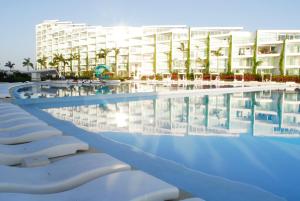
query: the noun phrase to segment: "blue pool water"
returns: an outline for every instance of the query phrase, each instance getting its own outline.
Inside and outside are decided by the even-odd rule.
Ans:
[[[181,165],[192,171],[196,171],[252,186],[287,200],[300,201],[300,94],[296,92],[268,91],[262,92],[228,94],[184,97],[180,98],[165,98],[125,102],[93,104],[84,103],[80,105],[42,109],[56,118],[70,122],[81,128],[117,142],[131,146],[135,148]],[[197,186],[186,190],[199,196]],[[214,186],[211,186],[210,190],[214,193]],[[225,198],[221,200],[230,200]]]
[[[299,200],[300,187],[299,182],[300,175],[299,171],[300,165],[300,139],[289,140],[271,139],[267,138],[257,139],[250,136],[246,136],[238,138],[199,137],[193,136],[184,137],[156,136],[147,136],[124,134],[106,134],[106,136],[117,141],[135,146],[145,151],[170,160],[175,161],[191,169],[226,178],[231,180],[253,185],[290,200]]]

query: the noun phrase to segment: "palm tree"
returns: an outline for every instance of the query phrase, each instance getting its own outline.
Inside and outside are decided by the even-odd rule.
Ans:
[[[173,52],[173,48],[172,50],[173,44],[172,33],[171,31],[170,46],[169,53],[167,54],[168,60],[168,69],[170,74],[172,72],[173,60],[173,54],[172,56]]]
[[[118,60],[118,56],[120,52],[120,48],[113,48],[112,50],[114,51],[115,63],[115,68],[114,66],[115,70],[114,68],[113,71],[117,76],[117,68]]]
[[[78,60],[79,55],[76,53],[71,53],[68,59],[67,59],[70,63],[70,70],[72,74],[73,72],[73,60]]]
[[[29,71],[29,67],[33,68],[33,64],[30,60],[30,58],[24,58],[23,64],[22,62],[23,67],[27,67],[27,71]]]
[[[223,48],[221,47],[219,48],[215,51],[213,53],[215,57],[216,55],[217,59],[217,73],[219,69],[219,57],[222,56],[223,56],[222,51]]]
[[[66,60],[63,56],[61,59],[61,61],[63,65],[64,73],[64,77],[66,74],[66,67],[69,63],[67,58]]]
[[[202,66],[205,66],[207,62],[207,59],[203,59],[199,57],[196,59],[196,63]]]
[[[57,67],[58,66],[58,62],[54,61],[51,61],[47,64],[49,64],[49,66],[53,67]]]
[[[47,57],[45,56],[43,56],[37,60],[37,63],[44,68],[46,68],[47,64]]]
[[[111,49],[107,48],[101,48],[99,53],[96,54],[96,56],[100,59],[104,59],[104,63],[106,66],[106,58],[109,52],[111,52]]]
[[[180,45],[180,47],[176,48],[181,51],[183,56],[183,61],[185,68],[187,64],[187,62],[185,60],[185,53],[189,51],[189,49],[185,47],[185,46],[184,42],[181,42]]]
[[[7,62],[7,64],[6,62],[4,66],[9,68],[11,72],[11,69],[16,65],[10,61]]]
[[[61,54],[56,54],[58,53],[54,54],[53,58],[53,62],[52,60],[53,64],[56,64],[56,67],[59,74],[60,70],[59,69],[60,63],[63,59],[63,55]]]
[[[60,63],[62,64],[64,72],[64,76],[66,73],[66,65],[70,64],[68,63],[68,59],[65,59],[62,54],[54,54],[54,56],[53,60],[56,61],[57,65],[57,69],[58,71],[58,67]]]
[[[206,41],[206,61],[205,68],[205,72],[208,73],[210,72],[210,56],[211,52],[210,47],[210,33],[208,33]]]
[[[77,67],[77,72],[78,76],[80,76],[81,70],[81,59],[80,50],[78,47],[78,52],[76,57],[77,59],[78,66]]]
[[[256,70],[257,72],[257,67],[261,65],[262,65],[263,61],[259,60],[260,61],[255,61],[253,64],[254,69],[253,67],[254,70],[255,68],[255,73],[253,72],[255,75],[257,73]]]
[[[280,75],[283,75],[281,76],[285,75],[285,58],[284,54],[285,55],[286,39],[284,39],[280,55],[279,64]]]

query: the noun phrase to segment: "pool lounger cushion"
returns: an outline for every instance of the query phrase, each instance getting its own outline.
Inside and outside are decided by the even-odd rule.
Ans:
[[[42,125],[46,126],[47,124],[45,122],[35,119],[29,118],[31,119],[17,119],[13,121],[5,122],[0,122],[0,131],[4,131],[15,130],[21,128],[23,128],[31,126],[42,126]]]
[[[205,201],[203,199],[199,198],[187,198],[189,199],[180,200],[183,201]]]
[[[30,157],[42,156],[46,156],[50,158],[68,155],[73,154],[80,150],[88,150],[89,147],[88,144],[74,137],[70,136],[56,136],[52,137],[34,141],[29,143],[13,145],[0,145],[0,165],[13,165],[20,164],[23,159]]]
[[[0,124],[4,124],[18,120],[34,121],[38,120],[39,122],[40,120],[38,118],[32,115],[25,115],[27,116],[21,115],[17,115],[19,116],[11,117],[10,118],[8,117],[0,122]]]
[[[14,108],[19,107],[17,105],[10,103],[0,103],[0,110],[4,108]]]
[[[54,136],[61,135],[63,133],[59,130],[49,126],[42,125],[40,126],[32,126],[9,131],[0,131],[0,144],[13,144],[24,143],[42,139]]]
[[[5,115],[0,115],[0,122],[8,120],[23,118],[28,117],[29,117],[33,116],[28,113],[22,112],[18,112],[16,113],[9,113]]]
[[[163,181],[141,171],[123,171],[121,172],[113,173],[96,179],[71,190],[58,193],[37,195],[37,194],[9,193],[0,193],[0,200],[11,201],[52,201],[56,200],[63,201],[134,201],[159,201],[177,199],[179,195],[179,190],[175,187]]]
[[[3,114],[11,112],[20,111],[24,111],[22,108],[18,107],[9,107],[7,108],[0,108],[0,114]]]
[[[4,113],[5,114],[0,114],[0,120],[8,118],[13,115],[32,115],[27,112],[23,110],[19,110],[21,111],[16,111]]]
[[[0,110],[1,108],[10,107],[17,107],[17,105],[11,103],[5,102],[0,102]]]
[[[81,154],[53,162],[46,166],[31,168],[27,168],[13,167],[0,165],[0,192],[38,193],[39,194],[60,192],[74,188],[82,184],[101,176],[120,171],[130,170],[132,168],[127,164],[114,158],[109,155],[102,153],[91,153],[87,154]]]

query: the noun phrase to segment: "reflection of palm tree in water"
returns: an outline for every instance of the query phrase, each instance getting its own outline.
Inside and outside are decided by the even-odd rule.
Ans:
[[[96,92],[96,94],[107,94],[111,91],[110,90],[109,86],[102,86],[98,88]]]
[[[216,101],[215,112],[214,112],[218,120],[220,120],[221,116],[220,117],[221,113],[221,109],[218,108],[218,96],[216,96]]]

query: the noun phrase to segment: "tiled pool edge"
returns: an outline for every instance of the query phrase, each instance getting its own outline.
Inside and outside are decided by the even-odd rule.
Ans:
[[[256,187],[227,180],[226,179],[208,175],[202,173],[189,170],[177,164],[154,156],[141,151],[133,147],[110,140],[98,135],[96,135],[81,129],[68,122],[56,119],[49,114],[32,105],[28,106],[23,105],[23,108],[47,123],[61,130],[66,134],[75,136],[91,144],[95,148],[106,152],[134,166],[139,169],[143,170],[166,181],[177,186],[182,189],[186,190],[187,187],[192,190],[192,193],[205,199],[210,200],[222,200],[225,198],[228,200],[285,200]],[[211,186],[214,186],[215,191],[211,192]],[[179,180],[178,179],[178,175],[184,175]],[[180,182],[187,184],[183,186]],[[193,181],[188,179],[193,177]],[[201,192],[198,191],[200,186]],[[162,171],[162,169],[166,169],[166,171]]]

